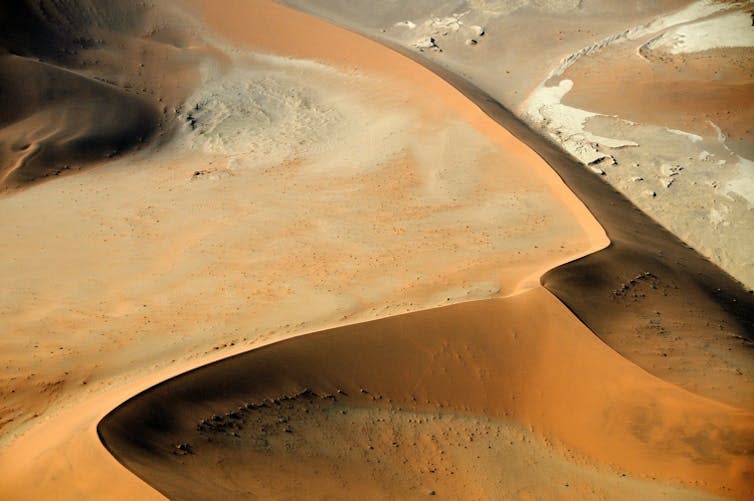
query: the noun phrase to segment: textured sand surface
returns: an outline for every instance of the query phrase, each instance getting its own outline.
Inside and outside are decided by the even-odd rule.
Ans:
[[[208,71],[210,81],[177,111],[182,129],[169,147],[4,197],[3,266],[3,316],[10,335],[1,340],[10,356],[5,366],[5,428],[17,428],[69,390],[105,386],[110,379],[148,365],[166,365],[175,360],[325,326],[472,299],[510,293],[526,280],[605,241],[598,226],[543,162],[426,69],[413,74],[413,63],[364,40],[365,49],[387,54],[397,72],[447,94],[449,105],[439,106],[412,87],[386,81],[372,86],[364,79],[313,64],[273,58],[236,62],[233,71]],[[254,90],[262,97],[238,107],[238,87],[259,81]],[[329,50],[337,55],[337,37]],[[228,106],[236,115],[223,115]]]
[[[298,487],[317,497],[344,497],[350,488],[381,496],[422,497],[435,490],[440,496],[469,498],[507,496],[617,498],[645,497],[703,498],[704,494],[678,490],[661,482],[683,480],[688,486],[743,498],[750,495],[751,442],[754,430],[753,414],[700,398],[652,377],[611,350],[590,333],[548,291],[538,288],[510,298],[472,302],[344,327],[278,343],[203,368],[160,385],[116,410],[99,425],[105,443],[124,463],[170,498],[214,498],[230,495],[287,497]]]
[[[521,464],[510,460],[487,464],[478,457],[458,454],[462,446],[466,452],[476,433],[483,434],[484,426],[476,419],[450,427],[434,448],[415,441],[403,444],[403,436],[417,437],[423,428],[411,421],[362,409],[363,403],[346,403],[354,397],[368,395],[367,402],[386,400],[388,408],[394,408],[398,400],[393,394],[402,391],[397,379],[416,392],[436,380],[441,387],[436,401],[413,394],[405,395],[406,406],[413,408],[428,405],[431,409],[427,421],[441,420],[444,412],[453,414],[457,405],[463,413],[474,413],[474,406],[468,403],[477,388],[490,398],[517,387],[509,363],[515,360],[535,372],[523,355],[514,355],[499,347],[490,350],[487,344],[502,335],[506,328],[493,328],[476,338],[472,333],[479,319],[502,317],[508,328],[517,316],[509,310],[499,315],[483,311],[465,312],[461,317],[463,335],[454,335],[452,325],[443,310],[427,311],[420,324],[398,329],[415,345],[417,334],[440,324],[437,342],[419,342],[420,347],[438,346],[456,339],[468,341],[467,348],[451,346],[441,348],[449,358],[440,357],[436,362],[439,372],[435,378],[429,364],[413,358],[412,349],[389,338],[394,318],[376,322],[373,327],[353,326],[353,331],[372,328],[379,333],[379,348],[373,348],[361,338],[353,340],[356,349],[339,344],[354,335],[350,327],[337,342],[314,348],[318,336],[309,336],[273,348],[282,350],[284,363],[257,366],[251,359],[200,370],[175,380],[128,403],[104,421],[100,429],[112,450],[136,471],[171,497],[181,497],[183,492],[205,497],[242,493],[260,496],[286,495],[296,489],[304,489],[323,496],[339,496],[356,486],[366,492],[400,496],[424,496],[432,492],[454,496],[475,496],[468,489],[477,488],[476,495],[483,496],[487,493],[525,494],[568,497],[568,493],[559,493],[552,486],[540,487],[557,476],[559,455],[550,450],[534,472],[522,476],[520,483],[493,470],[515,471]],[[675,447],[661,440],[650,447],[648,435],[642,432],[645,410],[638,410],[623,423],[630,428],[626,441],[644,443],[645,452],[627,453],[633,447],[617,441],[613,427],[610,442],[619,451],[607,452],[593,433],[576,448],[589,457],[576,477],[592,479],[585,484],[563,481],[563,488],[575,487],[576,495],[620,497],[644,489],[647,497],[667,496],[692,497],[693,493],[676,491],[667,486],[630,481],[623,485],[610,485],[610,477],[621,473],[600,471],[593,462],[596,456],[603,462],[624,467],[636,474],[637,468],[650,478],[687,479],[688,485],[735,497],[747,496],[747,471],[751,466],[750,456],[743,449],[732,459],[722,459],[720,471],[704,473],[685,469]],[[648,255],[626,264],[614,254],[607,258],[615,271],[626,274],[635,266],[648,266],[674,287],[683,286],[692,306],[715,309],[720,306],[706,298],[703,286],[697,294],[693,284],[677,280],[693,269],[708,270],[692,254],[685,256],[679,243],[672,241],[661,246],[684,264],[670,273]],[[522,395],[536,395],[533,414],[521,420],[541,433],[548,426],[538,419],[552,419],[562,425],[562,413],[545,408],[553,399],[541,393],[547,385],[528,380],[521,391]],[[648,294],[653,305],[674,319],[682,318],[685,313],[666,309],[678,299],[663,286],[656,292]],[[374,432],[376,444],[337,440],[340,434],[332,429],[347,425]],[[642,409],[655,406],[641,394],[637,395],[620,383],[612,387],[614,396]],[[740,410],[731,412],[743,427],[734,432],[744,444],[749,439],[750,412]],[[738,380],[725,396],[740,405],[748,406],[752,400]],[[455,373],[451,360],[461,361],[461,372],[470,366],[477,368],[480,381],[465,383],[464,376]],[[142,434],[143,428],[132,425],[143,421],[142,414],[147,408],[153,416],[157,434]],[[505,362],[486,364],[467,352],[478,350],[502,355]],[[711,318],[701,314],[699,319],[689,319],[684,329],[689,332],[707,332],[703,322]],[[432,463],[437,456],[442,457],[446,452],[452,456],[444,475],[434,478],[437,468]],[[587,427],[591,433],[604,428],[604,413],[590,411],[575,403],[579,414],[598,416],[599,425]],[[307,364],[292,356],[288,349],[311,360],[321,358],[322,362],[311,361],[317,367],[303,375],[297,371]],[[535,296],[538,312],[558,324],[558,316],[546,309],[544,297]],[[699,382],[710,374],[697,374],[706,364],[697,361],[687,379]],[[750,370],[749,356],[742,353],[739,341],[731,344],[743,358],[732,362]],[[703,439],[691,448],[700,452],[701,443],[727,448],[718,438]],[[224,472],[197,482],[193,471],[219,471]],[[727,376],[725,366],[731,358],[708,365],[714,370],[722,370],[724,382]],[[517,429],[515,424],[495,422],[498,431],[505,426],[508,439]],[[747,335],[749,327],[736,325],[736,315],[725,319],[732,322],[731,328]],[[323,411],[318,403],[324,398],[328,402],[335,399],[339,406]],[[573,440],[574,430],[559,430],[558,440]],[[568,384],[576,384],[577,377],[571,371],[554,368],[555,373],[569,374]],[[539,346],[524,351],[538,354],[550,364],[549,359]],[[650,223],[655,238],[672,238]],[[228,380],[231,364],[245,374]],[[652,462],[655,454],[669,454],[661,466]],[[518,302],[515,310],[529,320],[533,317]],[[595,361],[595,357],[564,355],[566,359]],[[703,429],[718,419],[701,418]],[[393,451],[402,447],[409,447],[407,457]],[[516,405],[509,402],[502,413],[505,417]],[[291,368],[280,376],[271,367]],[[323,376],[329,384],[323,389],[316,384]],[[673,406],[673,415],[680,416],[687,412]],[[411,471],[411,465],[425,463],[429,466]],[[511,371],[497,377],[489,373],[507,369]],[[531,338],[540,340],[543,329],[529,326],[540,335]],[[638,291],[629,291],[630,301],[636,301]],[[392,378],[385,389],[378,385],[386,378]],[[251,386],[241,383],[239,389],[233,381],[252,381]],[[341,366],[329,367],[343,360],[351,370]],[[415,383],[412,375],[420,368],[421,375]],[[641,385],[653,380],[643,373]],[[463,434],[458,443],[447,436]],[[499,451],[503,443],[486,444]],[[318,430],[327,438],[320,438],[309,430]],[[657,340],[650,340],[645,345],[657,347]],[[489,407],[485,407],[484,415],[495,414]],[[331,371],[336,382],[322,374]],[[617,234],[621,241],[632,233]],[[285,481],[292,477],[297,479],[292,486]],[[574,332],[567,326],[560,335]],[[651,426],[657,426],[657,418],[650,418]],[[279,376],[284,382],[281,387],[275,382]],[[630,328],[636,327],[637,321],[628,321]],[[269,491],[269,485],[285,485]],[[430,437],[435,428],[427,426]],[[319,440],[326,441],[327,446],[318,445]],[[702,389],[715,393],[715,387]],[[444,381],[458,383],[448,387]],[[524,441],[533,438],[524,433]],[[698,454],[688,451],[681,456]],[[583,273],[586,282],[591,275]],[[620,210],[633,210],[628,205]],[[197,400],[196,394],[207,395]],[[636,402],[628,395],[638,396]],[[158,406],[155,402],[170,402]],[[321,369],[323,362],[329,369]],[[668,462],[676,464],[668,469]]]
[[[376,37],[411,49],[415,54],[467,78],[561,146],[588,166],[584,170],[602,175],[637,206],[747,286],[754,289],[754,249],[748,236],[754,229],[751,199],[752,171],[748,164],[754,157],[752,129],[754,66],[751,47],[754,42],[754,29],[751,25],[752,2],[681,1],[677,2],[416,2],[399,7],[391,3],[373,9],[364,2],[287,0],[291,4]],[[417,46],[416,41],[434,39],[432,47]],[[668,170],[683,167],[680,177]]]
[[[522,125],[459,71],[423,65],[380,44],[303,13],[264,0],[193,1],[147,7],[106,2],[78,10],[66,3],[37,12],[45,28],[64,18],[66,30],[39,38],[57,48],[53,54],[13,30],[3,64],[22,77],[36,58],[84,81],[62,100],[48,94],[60,77],[41,78],[17,108],[39,110],[0,129],[8,138],[27,137],[33,147],[3,149],[4,186],[0,278],[3,337],[0,497],[14,499],[148,498],[289,497],[305,492],[317,497],[368,496],[478,498],[490,497],[699,499],[752,496],[752,300],[740,286],[639,212],[624,198]],[[426,21],[392,27],[453,33],[459,49],[467,36],[488,37],[492,18],[519,27],[547,15],[563,27],[578,4],[525,5],[509,12],[506,2],[470,2],[476,10],[462,19],[441,7]],[[103,162],[67,148],[99,130],[90,117],[101,117],[129,139]],[[606,33],[629,21],[648,23],[663,9],[647,3],[632,9],[609,5],[591,15],[626,18],[599,27]],[[139,135],[108,113],[120,106],[135,114],[142,107],[157,118]],[[69,158],[85,171],[40,183],[53,159]],[[536,85],[559,49],[548,52],[519,79]],[[60,116],[52,134],[38,132],[50,109],[76,110],[81,101],[85,113]],[[400,21],[422,15],[427,6],[418,1],[400,10]],[[591,37],[574,26],[563,46],[577,46]],[[111,62],[106,71],[84,69],[104,54]],[[87,32],[96,42],[92,48],[69,33]],[[121,96],[104,108],[96,91]],[[399,15],[375,5],[371,19]],[[602,344],[568,307],[614,348]],[[603,119],[594,112],[580,126]],[[538,284],[542,281],[565,305]]]
[[[9,335],[3,338],[3,351],[10,354],[3,369],[3,466],[17,495],[94,495],[100,478],[79,465],[102,453],[94,450],[93,426],[115,400],[204,361],[321,327],[479,298],[503,295],[533,285],[544,270],[605,244],[604,233],[580,203],[537,156],[489,119],[446,83],[402,56],[308,17],[262,2],[224,6],[248,10],[230,19],[219,6],[207,12],[209,24],[224,21],[226,42],[206,30],[207,41],[185,47],[185,59],[195,62],[195,88],[175,110],[172,138],[158,148],[4,196],[2,200],[4,218],[3,267],[3,316]],[[280,35],[306,29],[319,33],[317,48],[300,37]],[[286,56],[316,58],[314,63],[263,55],[274,50]],[[250,31],[242,19],[256,19],[259,29]],[[232,48],[229,43],[247,43],[254,52]],[[346,44],[357,47],[361,54],[340,50]],[[276,37],[264,33],[276,22]],[[58,482],[71,475],[70,487]],[[243,40],[247,32],[260,39]]]
[[[747,161],[729,151],[752,143],[746,129],[751,79],[750,55],[739,48],[711,51],[680,61],[665,61],[641,48],[666,33],[711,16],[710,21],[746,13],[749,5],[720,2],[601,3],[495,4],[413,3],[411,8],[364,9],[358,2],[339,3],[337,8],[317,1],[293,1],[295,5],[406,49],[419,61],[478,85],[475,99],[488,113],[497,114],[489,99],[502,102],[582,161],[598,161],[579,172],[558,154],[546,158],[604,224],[613,243],[605,257],[589,257],[562,274],[568,281],[548,284],[606,342],[646,370],[693,391],[734,404],[749,406],[753,395],[748,391],[754,378],[749,341],[752,336],[751,298],[729,277],[714,285],[708,278],[720,273],[698,260],[696,254],[683,247],[689,243],[741,281],[750,275],[752,211],[745,198],[749,191]],[[663,290],[660,302],[640,290],[632,290],[636,277],[651,277],[649,291]],[[647,218],[635,217],[632,202],[688,243],[682,244]],[[583,176],[598,174],[629,198],[630,202]],[[433,36],[437,48],[418,50],[412,43],[416,36]],[[686,130],[701,122],[715,137],[707,139]],[[736,130],[740,140],[734,141],[704,117],[713,117],[727,130]],[[479,43],[470,47],[462,42],[470,35]],[[635,122],[603,115],[599,112],[626,116]],[[733,316],[717,311],[719,300]],[[701,285],[700,296],[687,292]],[[517,126],[509,117],[505,127]],[[745,43],[746,37],[738,37],[736,44]],[[571,106],[572,95],[580,100]]]

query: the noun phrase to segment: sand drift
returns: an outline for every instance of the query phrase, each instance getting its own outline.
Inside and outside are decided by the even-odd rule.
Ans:
[[[754,497],[754,399],[752,363],[754,299],[739,283],[688,247],[566,153],[530,129],[492,97],[459,75],[390,42],[373,40],[271,1],[188,1],[179,24],[151,24],[172,6],[91,23],[108,34],[102,52],[136,50],[145,89],[141,101],[154,119],[150,129],[115,151],[109,165],[85,158],[80,165],[99,167],[41,184],[46,167],[10,153],[3,210],[15,221],[44,210],[50,219],[8,229],[8,244],[30,250],[3,267],[12,295],[3,310],[17,337],[4,341],[10,354],[6,429],[16,434],[0,451],[0,491],[12,498],[159,497],[174,499],[261,498],[382,498],[709,499]],[[68,329],[77,333],[68,358],[41,366],[21,381],[16,374],[35,366],[38,354],[16,339],[22,332],[35,347],[56,345]],[[162,78],[152,65],[156,58],[181,71],[182,78]],[[55,134],[22,151],[55,151]],[[38,373],[58,381],[34,397]],[[60,263],[44,257],[54,241]],[[124,63],[117,71],[127,80],[133,69]],[[92,55],[84,50],[67,71]],[[87,262],[86,286],[76,277]],[[78,250],[81,238],[92,241],[90,248]],[[75,210],[65,207],[75,193]]]
[[[287,497],[305,489],[308,495],[342,497],[352,488],[385,496],[424,496],[433,491],[449,497],[569,496],[621,497],[637,491],[654,498],[669,487],[620,477],[591,463],[613,464],[641,477],[663,480],[693,478],[696,486],[727,494],[742,495],[750,488],[740,468],[745,469],[754,431],[753,414],[702,399],[648,375],[600,342],[545,290],[537,289],[508,299],[479,301],[354,325],[278,343],[193,371],[164,383],[122,405],[99,424],[100,437],[117,458],[171,499],[184,499],[226,496]],[[479,462],[474,455],[503,449],[505,454]],[[537,445],[543,438],[550,446],[543,455]],[[668,489],[670,496],[684,498],[690,494]],[[567,459],[575,462],[572,469],[562,468]],[[538,466],[517,476],[527,464]]]
[[[546,292],[536,289],[503,299],[474,302],[353,325],[271,345],[172,379],[127,402],[101,421],[98,432],[109,449],[134,471],[170,498],[237,496],[294,496],[303,489],[313,496],[342,496],[352,488],[380,496],[419,497],[435,493],[455,497],[522,496],[619,496],[640,492],[651,498],[663,494],[685,498],[695,495],[636,480],[617,482],[608,469],[585,464],[617,465],[640,477],[663,480],[694,479],[694,486],[725,495],[743,496],[749,487],[739,468],[749,469],[754,414],[697,397],[646,374],[601,343]],[[611,203],[599,202],[605,188],[578,185],[598,207],[589,207],[608,221],[608,234],[616,233],[614,247],[577,280],[569,279],[572,267],[549,273],[547,282],[564,296],[611,298],[594,277],[626,276],[635,269],[662,284],[646,301],[676,319],[674,291],[683,285],[691,306],[707,313],[721,308],[703,292],[724,283],[724,303],[750,302],[739,286],[636,211],[616,193],[609,193]],[[598,301],[588,307],[571,300],[577,312],[609,317],[609,310],[626,310],[622,302]],[[744,306],[724,318],[746,334],[752,327]],[[563,154],[537,150],[562,170],[576,167]],[[713,274],[712,283],[687,283],[683,277],[699,269]],[[455,83],[485,109],[484,96],[459,80]],[[511,117],[489,100],[485,110],[509,124]],[[637,237],[662,243],[650,253],[633,239]],[[575,470],[564,468],[570,453],[585,461]],[[692,334],[708,316],[700,314],[698,320],[687,318]],[[538,146],[548,148],[522,127],[519,132]],[[628,229],[610,211],[632,219]],[[667,265],[665,252],[682,260]],[[504,458],[487,452],[506,450]],[[542,439],[552,448],[537,449]],[[539,468],[523,473],[535,461]]]

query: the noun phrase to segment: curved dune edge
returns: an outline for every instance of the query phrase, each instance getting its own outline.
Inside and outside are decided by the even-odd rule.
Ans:
[[[55,433],[47,426],[49,433],[38,433],[33,429],[12,446],[19,446],[18,450],[50,451],[48,456],[43,452],[35,458],[13,456],[12,452],[0,460],[0,465],[16,482],[7,493],[23,493],[23,497],[32,497],[32,493],[47,494],[58,493],[64,498],[100,493],[105,485],[109,495],[118,496],[138,494],[146,497],[156,494],[116,462],[97,442],[95,431],[97,421],[106,412],[125,398],[190,367],[184,367],[179,371],[175,369],[161,374],[154,374],[101,396],[85,408],[80,407],[69,409],[55,418]],[[730,427],[735,428],[744,419],[752,420],[750,415],[716,403],[711,403],[692,396],[694,409],[711,406],[702,415],[706,416],[735,415],[727,420]],[[685,399],[687,394],[669,385],[652,380],[645,388],[661,387],[663,406],[674,407],[682,394]],[[719,467],[708,467],[701,478],[709,479],[718,478]],[[632,368],[628,372],[638,379],[644,380],[647,376],[627,362],[621,362]],[[59,447],[66,449],[66,458],[62,459],[53,451]],[[573,197],[574,210],[584,213],[583,206]],[[538,299],[547,302],[553,300],[539,297],[545,291],[535,291],[526,295],[536,294]],[[690,466],[682,462],[676,465],[680,473]],[[629,455],[640,456],[643,452],[641,446],[635,445],[639,452],[633,451]],[[561,307],[560,315],[573,319],[565,309]],[[479,405],[481,401],[469,402],[468,407]],[[60,433],[63,428],[71,433]],[[39,471],[46,471],[46,475],[40,475]],[[553,179],[553,183],[560,184],[559,180]],[[499,303],[505,300],[491,302]]]
[[[95,2],[70,2],[46,4],[20,1],[0,7],[4,30],[0,38],[0,65],[4,78],[0,83],[3,112],[0,136],[0,192],[9,195],[54,178],[85,170],[140,151],[147,145],[164,142],[174,128],[174,117],[166,112],[184,101],[198,75],[194,74],[194,62],[180,55],[178,46],[190,44],[190,39],[164,39],[177,31],[159,19],[168,11],[161,9],[148,10],[133,2],[99,4]]]
[[[381,42],[424,65],[458,88],[478,106],[543,157],[603,225],[611,241],[609,248],[548,272],[541,282],[562,301],[606,343],[627,358],[654,375],[698,394],[739,407],[754,409],[754,296],[737,280],[692,249],[657,221],[667,226],[673,211],[657,216],[656,212],[645,213],[609,184],[593,175],[560,148],[521,122],[514,114],[500,105],[484,88],[493,94],[505,91],[494,82],[495,69],[477,58],[473,77],[461,77],[445,67],[458,67],[458,55],[419,52],[398,44],[393,34],[385,34],[365,23],[363,14],[343,13],[317,2],[292,3],[312,14],[333,21]],[[661,140],[657,147],[664,152]]]
[[[744,495],[748,487],[744,472],[751,468],[751,462],[741,448],[725,459],[705,457],[701,443],[711,439],[706,428],[709,423],[728,422],[723,427],[732,426],[715,437],[736,435],[740,443],[749,443],[751,434],[752,413],[694,396],[674,386],[658,381],[623,359],[603,345],[581,325],[580,329],[604,354],[562,353],[563,347],[558,348],[561,357],[573,361],[606,357],[602,375],[591,374],[584,385],[579,387],[582,393],[595,392],[576,403],[566,396],[570,393],[563,387],[553,391],[549,399],[548,384],[531,377],[538,371],[518,368],[499,374],[499,380],[507,382],[515,381],[515,375],[523,376],[523,381],[512,382],[508,402],[502,403],[482,389],[482,397],[473,390],[475,383],[473,376],[458,374],[466,369],[464,363],[454,371],[452,355],[469,351],[469,346],[448,347],[447,343],[455,339],[450,333],[456,325],[443,315],[460,308],[450,307],[367,323],[379,332],[377,346],[384,350],[386,345],[399,349],[401,341],[390,342],[384,338],[409,332],[425,332],[433,329],[425,325],[442,326],[434,335],[440,337],[433,342],[422,342],[422,346],[444,345],[449,357],[434,363],[453,375],[444,377],[458,385],[450,391],[447,387],[426,389],[426,372],[415,385],[406,382],[407,376],[403,371],[418,366],[432,365],[421,358],[427,355],[408,350],[407,360],[400,359],[399,353],[391,353],[386,360],[378,356],[347,363],[354,353],[369,352],[369,343],[359,337],[368,324],[359,324],[272,346],[269,350],[278,350],[288,369],[275,371],[254,367],[255,362],[277,368],[281,363],[268,362],[259,350],[240,356],[234,364],[229,361],[178,378],[156,388],[142,399],[137,398],[117,410],[106,419],[100,429],[104,439],[118,456],[118,443],[128,450],[128,437],[148,448],[164,446],[164,451],[140,451],[130,458],[120,458],[151,466],[139,471],[149,479],[148,472],[159,468],[158,463],[150,463],[150,452],[158,457],[181,439],[181,432],[189,433],[199,419],[224,410],[233,410],[228,405],[250,400],[295,395],[305,389],[322,394],[344,388],[349,396],[360,391],[352,385],[357,380],[384,395],[390,395],[393,404],[411,405],[414,399],[465,412],[481,412],[494,415],[505,415],[509,412],[548,435],[564,441],[590,456],[606,463],[617,463],[638,474],[678,481],[693,480],[708,490],[728,495]],[[460,315],[464,334],[475,330],[474,324],[481,318],[492,318],[515,324],[519,314],[528,321],[535,315],[518,301],[533,300],[538,309],[554,299],[539,289],[502,300],[481,301],[457,306],[470,308]],[[620,422],[627,415],[634,414],[633,424],[611,422],[607,428],[604,423],[562,419],[572,409],[593,409],[592,418],[609,414],[602,406],[610,408],[613,403],[605,404],[611,385],[625,389],[633,397],[617,396],[628,407],[638,406],[631,410],[624,409],[617,413]],[[127,423],[135,419],[140,421],[146,407],[160,424],[159,437],[152,441],[141,434],[137,438],[130,434]],[[510,353],[507,348],[498,346],[478,353],[506,353],[505,361],[515,360],[526,367],[528,359],[525,353]],[[560,304],[544,316],[562,328],[565,316],[574,319]],[[491,371],[490,379],[495,380],[494,371],[505,367],[503,363],[485,363],[475,359],[473,365],[482,373]],[[578,372],[572,367],[566,368],[553,363],[552,372],[543,371],[546,380],[557,379],[557,374]],[[650,429],[636,430],[636,421],[652,420],[663,415],[662,431],[654,429],[648,422],[644,422]],[[210,403],[197,404],[190,395],[209,394],[218,388],[223,388],[222,395],[207,399]],[[539,339],[524,352],[537,354],[537,361],[550,360],[548,356],[540,356],[548,350],[538,345]],[[181,489],[191,485],[189,478],[182,477],[172,485],[178,491],[165,490],[171,496],[179,495]],[[485,308],[503,307],[506,302],[517,304],[512,310],[490,314]],[[535,398],[525,390],[516,395],[516,389],[529,384],[541,391]],[[409,326],[393,327],[392,320],[409,318],[418,323]],[[483,342],[490,342],[492,337],[486,326],[478,326]],[[395,372],[387,383],[380,369],[389,365]],[[411,394],[400,394],[401,381],[414,390]],[[253,383],[248,386],[234,381],[264,381],[260,388]],[[511,402],[521,398],[522,394],[531,399],[525,404]],[[676,396],[667,396],[655,385],[663,386]],[[330,336],[338,338],[337,345],[323,340]],[[453,402],[443,401],[443,395],[453,394]],[[291,362],[292,352],[305,358]],[[169,398],[174,393],[180,394],[183,389],[185,401],[181,397]],[[236,374],[233,383],[226,382],[229,374]],[[600,394],[595,404],[590,398]],[[541,409],[551,404],[557,408]],[[658,401],[652,397],[662,393]],[[333,369],[340,362],[347,364]],[[542,328],[539,333],[546,332],[549,328]],[[327,346],[315,346],[319,341]],[[351,340],[356,346],[347,346]],[[734,449],[728,444],[722,448]],[[428,393],[419,395],[424,388]],[[668,449],[672,452],[664,452],[658,450]],[[699,467],[700,462],[709,464]],[[169,424],[164,425],[163,416]],[[685,403],[689,399],[695,403]]]
[[[96,434],[97,423],[112,409],[122,402],[162,381],[233,353],[233,351],[197,360],[154,373],[96,394],[60,411],[27,431],[5,447],[0,458],[3,497],[76,499],[96,497],[103,492],[115,498],[137,495],[141,498],[160,497],[157,493],[114,459],[102,446]],[[532,167],[553,192],[558,193],[571,212],[589,234],[593,243],[579,255],[604,247],[608,243],[604,232],[581,203],[560,181],[537,155],[489,118],[449,84],[412,61],[373,42],[308,16],[268,2],[235,2],[235,7],[241,9],[266,9],[268,18],[282,16],[289,34],[281,33],[279,25],[275,34],[256,31],[261,37],[256,44],[250,42],[252,48],[322,61],[343,68],[357,65],[365,71],[419,88],[433,99],[441,96],[449,111],[460,115],[479,130],[505,148],[515,149],[522,159]],[[320,31],[316,44],[300,38],[300,30],[313,22]],[[521,289],[535,285],[540,273],[535,276],[522,278],[516,288]],[[239,16],[229,20],[240,22],[234,27],[242,34],[253,34]],[[344,56],[341,48],[346,45],[357,47],[356,56]],[[373,52],[380,56],[375,58],[364,56]],[[553,261],[546,270],[562,261]],[[217,15],[225,15],[218,9]]]
[[[265,467],[270,456],[256,457],[253,463],[238,451],[247,447],[245,426],[239,426],[239,440],[223,450],[223,466],[203,459],[217,453],[215,444],[222,443],[226,428],[215,433],[196,424],[215,422],[213,416],[230,416],[260,403],[272,406],[275,399],[305,395],[307,390],[317,396],[332,395],[348,409],[377,407],[514,419],[542,435],[599,462],[645,478],[688,485],[724,495],[746,497],[752,493],[747,478],[753,465],[748,452],[754,444],[754,414],[699,397],[647,374],[602,343],[546,290],[539,288],[509,298],[476,301],[337,328],[273,344],[198,369],[165,382],[119,406],[103,420],[98,429],[107,447],[124,463],[171,498],[182,498],[187,491],[205,497],[234,494],[234,482],[251,489],[253,475],[276,478]],[[192,453],[186,460],[174,454],[175,444],[189,443]],[[257,410],[242,415],[245,424]],[[295,432],[298,421],[287,421]],[[357,441],[357,437],[344,437],[345,442]],[[425,459],[417,449],[416,461]]]
[[[738,407],[754,410],[754,383],[752,370],[754,333],[754,298],[740,282],[690,247],[634,205],[627,198],[597,176],[585,173],[583,165],[524,124],[482,90],[449,71],[425,60],[420,61],[458,88],[487,113],[517,137],[535,149],[596,217],[610,238],[610,245],[604,249],[548,270],[541,278],[541,283],[560,300],[606,343],[625,357],[659,378],[678,385],[697,394]],[[667,364],[668,351],[679,355],[678,364]],[[673,345],[675,340],[682,341],[681,348]]]

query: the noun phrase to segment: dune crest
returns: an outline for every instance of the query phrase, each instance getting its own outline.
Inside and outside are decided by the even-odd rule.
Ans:
[[[128,493],[134,478],[97,446],[95,423],[118,403],[164,379],[211,361],[278,340],[323,328],[531,289],[542,271],[608,243],[600,226],[540,159],[435,74],[380,45],[304,15],[264,2],[232,6],[254,11],[259,31],[243,23],[237,27],[268,42],[229,51],[229,43],[206,29],[207,38],[172,55],[193,64],[191,86],[171,112],[172,132],[153,150],[110,161],[100,167],[21,190],[0,199],[4,220],[2,288],[13,292],[2,304],[4,320],[13,335],[2,339],[4,353],[11,353],[2,392],[6,395],[0,463],[13,492],[44,497],[61,490],[73,497],[93,495],[109,483],[114,492]],[[245,145],[278,148],[265,126],[301,120],[301,129],[287,138],[294,152],[275,164],[249,155]],[[244,89],[235,71],[260,77],[253,103],[233,96]],[[315,29],[317,49],[308,38],[278,36]],[[362,54],[355,59],[341,48],[353,44]],[[252,124],[255,116],[260,127],[237,130],[233,127]],[[296,60],[275,59],[274,52]],[[56,479],[70,478],[62,488]]]
[[[159,35],[191,79],[171,88],[170,116],[154,149],[0,198],[0,210],[8,216],[0,249],[12,258],[0,265],[1,288],[14,292],[1,306],[13,333],[0,348],[13,355],[5,369],[6,418],[0,460],[2,492],[12,497],[158,497],[184,498],[320,496],[473,497],[686,498],[752,497],[754,403],[730,371],[746,358],[752,302],[734,281],[678,241],[564,153],[519,122],[493,98],[460,76],[388,43],[388,47],[311,16],[265,0],[189,0],[185,29]],[[618,326],[615,336],[637,335],[639,349],[655,352],[667,329],[688,331],[685,361],[713,351],[718,358],[703,358],[678,377],[672,363],[655,368],[635,354],[614,351],[595,336],[588,326]],[[434,18],[431,27],[461,33],[469,20],[448,16]],[[702,325],[706,320],[731,333],[725,344]],[[495,15],[500,5],[486,1],[484,8]],[[713,378],[693,370],[711,367]],[[657,332],[637,330],[644,321]]]
[[[692,395],[648,375],[603,344],[546,291],[537,289],[509,298],[472,302],[347,326],[267,346],[176,377],[123,404],[102,421],[98,430],[108,448],[126,465],[170,498],[281,494],[267,487],[297,477],[313,495],[344,496],[343,484],[359,485],[362,477],[376,481],[375,490],[383,495],[423,495],[435,488],[442,494],[468,496],[464,486],[473,486],[486,495],[515,495],[523,485],[540,485],[539,494],[554,495],[548,478],[560,458],[584,456],[573,481],[575,491],[561,490],[559,495],[600,496],[593,489],[621,497],[641,487],[653,498],[668,487],[646,485],[635,480],[613,485],[610,478],[624,472],[643,478],[681,484],[743,499],[752,493],[748,479],[754,466],[750,453],[754,438],[754,414]],[[414,441],[433,428],[430,423],[444,418],[463,420],[470,419],[461,442],[481,441],[490,447],[501,448],[501,441],[486,436],[480,415],[491,419],[493,426],[523,427],[511,454],[543,439],[552,447],[549,459],[517,480],[500,485],[494,469],[516,468],[516,459],[477,463],[471,458],[444,456],[444,448],[456,450],[447,435],[435,441],[439,450],[424,443],[393,441],[392,448],[376,450],[357,436],[336,437],[332,448],[310,443],[311,434],[298,435],[310,427],[327,429],[340,421],[379,436],[416,434]],[[458,478],[448,472],[405,475],[394,469],[406,457],[411,466],[444,462],[451,471],[459,471]],[[365,456],[346,469],[341,456],[355,449]],[[312,467],[328,472],[321,483],[304,473]],[[391,412],[419,418],[416,422],[382,418]],[[594,475],[594,483],[581,484],[579,476]],[[451,436],[460,430],[450,425]]]

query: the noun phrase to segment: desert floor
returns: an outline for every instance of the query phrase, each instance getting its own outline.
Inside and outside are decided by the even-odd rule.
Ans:
[[[535,132],[504,108],[554,114],[590,95],[601,113],[627,114],[599,92],[606,84],[587,76],[600,57],[630,60],[612,47],[565,67],[560,80],[576,82],[568,95],[532,108],[533,99],[568,85],[537,80],[558,52],[545,53],[527,78],[533,93],[516,107],[484,86],[486,81],[448,63],[432,48],[420,52],[386,30],[308,2],[307,13],[266,0],[187,1],[181,3],[44,11],[37,29],[67,18],[70,32],[43,31],[50,46],[16,50],[31,43],[20,34],[8,36],[1,63],[8,80],[35,78],[39,88],[16,90],[1,130],[4,192],[0,196],[0,275],[3,364],[0,381],[0,497],[10,499],[290,497],[347,497],[355,491],[371,497],[526,498],[746,498],[753,495],[754,451],[754,301],[743,284],[749,279],[721,258],[712,263],[675,236],[695,241],[641,204],[616,171],[626,145],[614,145],[590,171],[546,138],[553,130]],[[680,2],[625,15],[621,22],[651,23],[687,6]],[[744,100],[749,63],[737,63],[725,106]],[[738,144],[715,141],[741,157],[749,153],[743,119],[723,126],[742,129]],[[661,66],[663,41],[653,30],[649,49],[637,54]],[[677,189],[692,171],[662,164],[660,171]],[[700,142],[670,131],[682,144],[661,142],[667,153]],[[747,241],[731,250],[730,262],[752,256]],[[651,200],[676,200],[661,210],[673,213],[686,193]],[[595,114],[585,126],[622,121]],[[707,154],[702,163],[721,153],[702,135]],[[458,35],[455,50],[479,49]],[[682,18],[691,28],[702,16]]]

